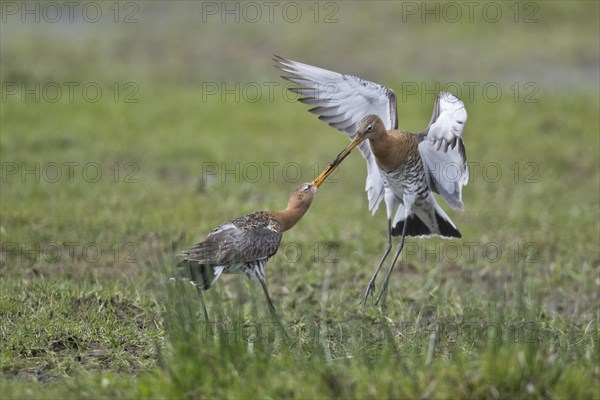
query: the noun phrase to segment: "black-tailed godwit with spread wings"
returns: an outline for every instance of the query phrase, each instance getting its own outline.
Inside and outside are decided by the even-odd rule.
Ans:
[[[442,92],[436,97],[432,118],[427,128],[417,135],[398,129],[396,95],[391,89],[352,75],[346,75],[275,56],[276,65],[284,71],[293,75],[284,78],[301,86],[289,89],[303,97],[299,101],[314,106],[310,111],[333,127],[347,134],[353,141],[315,181],[328,176],[356,146],[367,162],[366,190],[368,195],[369,209],[374,213],[383,199],[386,205],[388,238],[386,249],[368,285],[361,302],[365,303],[369,296],[373,299],[376,278],[392,246],[390,237],[400,235],[400,243],[375,303],[385,302],[389,278],[404,244],[405,236],[426,237],[436,235],[446,238],[461,237],[460,232],[436,201],[433,192],[439,193],[453,209],[463,209],[462,188],[468,181],[465,149],[462,138],[467,115],[463,102],[450,93]]]

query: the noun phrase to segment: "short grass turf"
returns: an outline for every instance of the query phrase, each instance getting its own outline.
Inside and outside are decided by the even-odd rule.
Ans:
[[[600,182],[598,96],[594,88],[552,86],[540,77],[535,102],[525,102],[523,93],[515,100],[508,84],[502,83],[505,95],[495,103],[479,96],[465,101],[469,114],[465,135],[471,180],[464,190],[465,212],[448,212],[464,236],[461,240],[409,239],[391,280],[385,308],[357,304],[385,246],[385,209],[369,216],[364,188],[365,167],[358,153],[352,154],[320,189],[308,214],[288,233],[267,268],[269,288],[288,338],[269,316],[260,288],[240,276],[225,276],[205,296],[212,323],[204,323],[198,295],[190,284],[167,281],[180,250],[200,239],[221,222],[254,210],[283,208],[293,187],[312,178],[349,142],[278,92],[274,98],[251,102],[202,98],[198,83],[182,85],[175,76],[184,66],[154,82],[138,65],[142,78],[136,103],[115,102],[107,95],[96,103],[63,98],[57,103],[25,101],[14,95],[1,102],[0,155],[2,159],[0,293],[0,382],[3,398],[478,398],[599,398],[599,217]],[[553,45],[571,62],[588,63],[589,53],[573,51],[577,20],[586,18],[585,7],[595,8],[586,21],[597,22],[597,5],[591,2],[572,15],[564,2],[549,10],[542,1],[539,17],[550,24],[559,13],[570,14],[562,40]],[[433,95],[422,100],[414,96],[398,104],[402,126],[414,131],[422,129],[430,117]],[[2,56],[3,81],[45,79],[41,66]],[[473,26],[464,23],[452,31],[474,42]],[[277,71],[254,73],[270,81],[279,80]],[[402,77],[384,82],[395,89],[403,87]],[[110,83],[113,71],[99,72],[84,64],[100,76]],[[531,27],[540,38],[549,24]],[[485,40],[504,40],[483,29]],[[506,50],[518,55],[522,49],[516,43]],[[303,39],[290,34],[296,46],[302,48]],[[400,25],[413,33],[425,28]],[[23,50],[22,61],[35,56]]]

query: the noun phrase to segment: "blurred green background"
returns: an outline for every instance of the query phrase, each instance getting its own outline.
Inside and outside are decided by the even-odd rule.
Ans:
[[[600,7],[598,1],[506,2],[165,2],[1,2],[0,77],[2,82],[0,155],[2,162],[0,291],[1,384],[9,397],[373,397],[598,397],[599,376],[600,149]],[[273,65],[274,54],[378,82],[396,90],[400,127],[417,133],[428,124],[436,91],[445,89],[462,97],[469,114],[464,136],[472,179],[464,191],[465,212],[448,212],[463,234],[463,240],[412,239],[392,278],[386,309],[357,305],[384,247],[385,210],[369,215],[364,187],[365,167],[359,155],[352,155],[322,188],[306,217],[284,237],[281,250],[270,262],[267,275],[273,301],[289,330],[350,324],[351,335],[332,333],[312,347],[266,346],[254,355],[243,343],[208,345],[196,337],[200,314],[181,314],[181,300],[195,308],[197,299],[190,287],[175,293],[162,285],[174,261],[173,253],[199,240],[221,222],[257,209],[281,209],[295,186],[314,177],[347,143],[347,139],[306,112]],[[249,324],[263,308],[263,298],[239,277],[226,277],[205,295],[212,315],[223,313],[225,322]],[[496,341],[487,334],[472,336],[466,326],[484,327],[493,322],[504,328]],[[513,332],[524,325],[535,339],[532,344]],[[311,342],[306,335],[297,334],[298,346]],[[424,329],[411,335],[406,324]],[[453,333],[444,332],[443,326],[460,327]]]

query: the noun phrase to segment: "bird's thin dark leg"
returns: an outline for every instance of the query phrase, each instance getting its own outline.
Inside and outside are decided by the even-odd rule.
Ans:
[[[382,299],[382,305],[384,305],[387,292],[388,282],[391,274],[394,268],[398,258],[403,248],[408,222],[408,217],[405,217],[404,223],[400,241],[398,248],[395,255],[391,266],[387,273],[385,278],[379,295],[375,302],[376,306]]]
[[[386,248],[384,253],[374,273],[367,286],[367,288],[361,301],[360,300],[360,304],[365,305],[370,294],[371,300],[373,303],[373,298],[375,291],[375,281],[377,276],[380,271],[385,260],[389,254],[391,250],[392,233],[391,222],[391,218],[388,218],[387,222],[388,234],[388,239]]]
[[[203,313],[204,313],[205,321],[207,323],[209,323],[209,317],[205,302],[204,294],[203,293],[203,289],[196,285],[196,287],[198,291],[200,299],[200,301]]]
[[[266,285],[266,283],[263,279],[259,279],[259,281],[261,285],[265,295],[269,308],[270,311],[273,317],[277,318],[276,310],[275,309],[270,298]]]
[[[259,277],[259,281],[264,292],[271,314],[279,326],[285,339],[289,339],[289,338],[276,312],[268,292],[265,280],[264,279]]]
[[[204,266],[199,264],[200,271],[196,269],[194,264],[190,263],[188,265],[188,269],[192,283],[196,288],[199,294],[201,306],[205,319],[205,323],[209,323],[209,317],[206,306],[203,291],[203,287],[199,286],[201,281],[204,286],[205,282],[204,276],[202,276],[203,280],[199,280],[198,271],[200,275],[204,275],[205,271],[203,270]]]

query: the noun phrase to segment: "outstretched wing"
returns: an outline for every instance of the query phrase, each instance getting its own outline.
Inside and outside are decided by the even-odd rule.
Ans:
[[[441,195],[453,209],[463,209],[462,194],[462,187],[468,183],[468,171],[466,163],[466,153],[462,137],[464,127],[467,120],[467,113],[463,102],[451,93],[442,92],[436,97],[432,118],[427,128],[419,134],[419,150],[424,163],[428,183],[430,188]]]
[[[387,87],[350,75],[342,74],[276,56],[277,67],[294,76],[284,76],[282,77],[301,86],[289,89],[302,96],[298,101],[314,106],[309,111],[319,116],[319,119],[326,122],[331,126],[347,134],[352,140],[356,133],[357,123],[364,117],[371,114],[378,115],[384,123],[386,129],[397,129],[397,106],[395,93]],[[368,172],[365,188],[368,194],[369,204],[369,209],[374,213],[384,196],[384,184],[368,141],[359,144],[359,150],[366,160]]]

